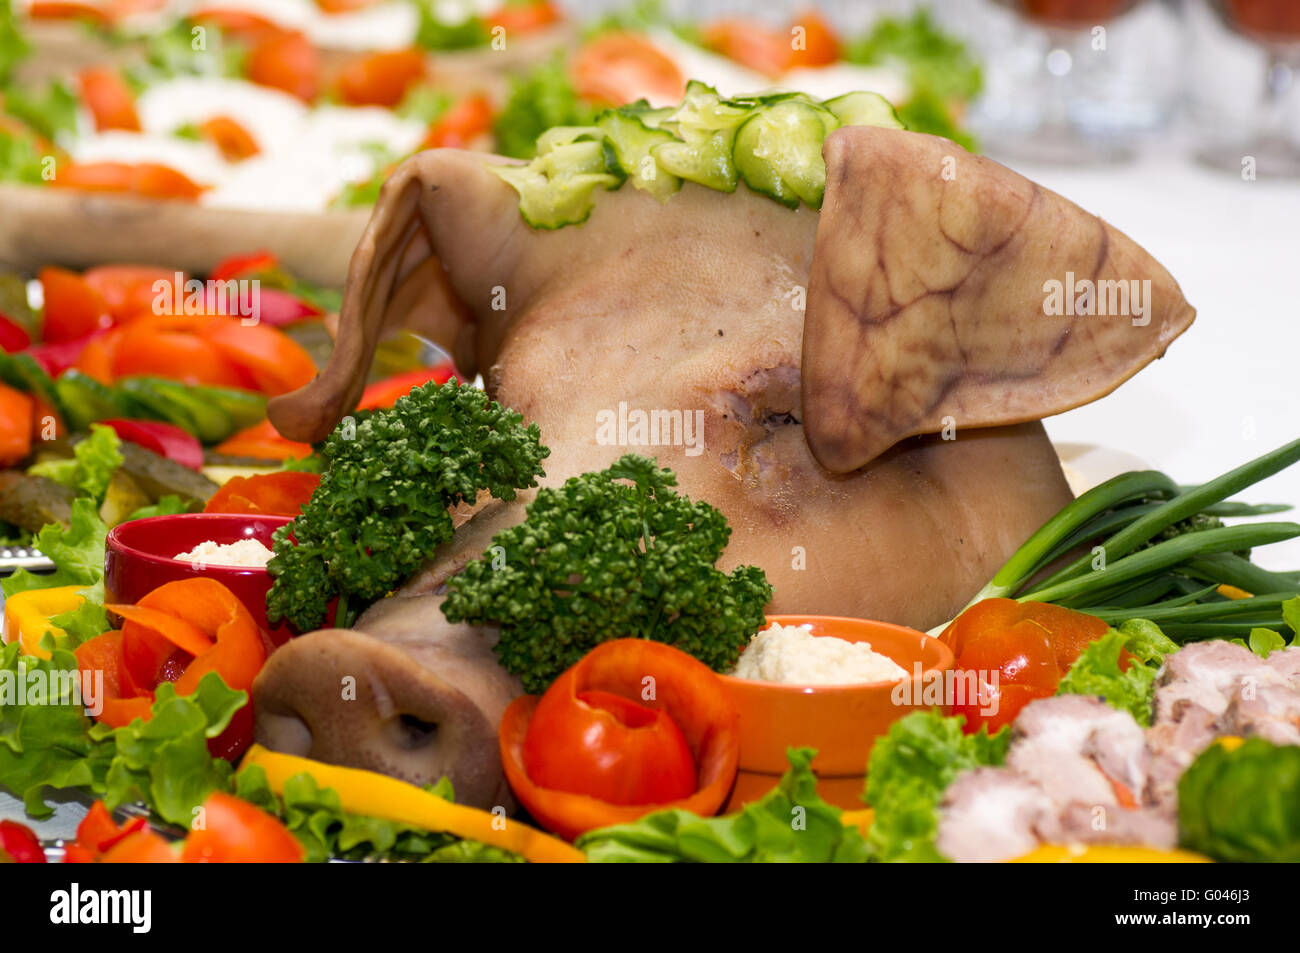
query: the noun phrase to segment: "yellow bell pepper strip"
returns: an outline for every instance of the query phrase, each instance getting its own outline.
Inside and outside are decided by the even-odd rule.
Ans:
[[[1097,845],[1083,846],[1044,845],[1018,858],[1013,859],[1010,863],[1212,863],[1211,859],[1203,855],[1179,849],[1163,849],[1143,847],[1128,847]]]
[[[1237,587],[1226,584],[1222,584],[1217,587],[1216,593],[1230,599],[1239,599],[1250,598],[1253,594]]]
[[[40,640],[48,630],[55,638],[64,635],[64,630],[51,624],[52,617],[77,609],[85,599],[79,594],[83,586],[72,585],[60,587],[30,590],[18,593],[4,600],[3,640],[9,642],[17,638],[20,642],[23,653],[43,659],[49,659],[51,654],[40,648]]]
[[[569,863],[586,861],[584,853],[565,842],[515,820],[508,820],[482,810],[452,803],[406,782],[369,771],[330,765],[301,757],[274,752],[255,744],[244,755],[240,771],[257,764],[265,771],[269,785],[275,793],[282,794],[287,780],[301,773],[307,773],[323,788],[331,788],[338,793],[344,811],[479,841],[520,855],[531,862]]]
[[[875,811],[872,807],[851,811],[847,810],[842,813],[841,820],[845,827],[856,827],[863,836],[867,836],[874,821]]]

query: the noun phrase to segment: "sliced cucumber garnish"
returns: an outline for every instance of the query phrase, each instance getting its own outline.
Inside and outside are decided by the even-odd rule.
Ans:
[[[520,213],[531,227],[553,229],[586,221],[594,206],[593,192],[598,188],[609,190],[618,188],[624,177],[616,164],[611,170],[612,149],[602,137],[601,141],[587,140],[551,145],[548,152],[535,158],[525,166],[489,166],[491,170],[520,193]]]
[[[495,166],[490,169],[519,191],[521,214],[535,228],[556,228],[585,221],[593,207],[596,188],[615,189],[630,177],[633,185],[665,202],[687,180],[722,192],[733,192],[742,178],[750,189],[794,209],[801,201],[818,210],[824,198],[826,171],[821,152],[826,136],[842,125],[867,125],[905,129],[891,105],[876,93],[854,92],[821,103],[799,92],[766,93],[724,100],[712,86],[693,80],[687,85],[681,104],[673,108],[653,108],[644,100],[602,113],[594,125],[554,127],[537,139],[537,157],[525,166]]]
[[[888,128],[906,129],[906,125],[901,121],[893,107],[885,98],[874,92],[857,91],[842,95],[826,101],[822,104],[837,117],[842,125],[873,126]]]
[[[825,186],[825,166],[821,151],[825,136],[839,127],[839,120],[828,110],[819,105],[787,98],[756,111],[737,134],[734,156],[736,163],[751,188],[792,207],[800,200],[814,208],[820,208]]]
[[[634,187],[647,192],[664,202],[681,187],[681,179],[662,168],[650,152],[655,145],[676,141],[673,135],[665,130],[653,128],[646,124],[642,114],[625,107],[617,110],[610,110],[598,117],[597,124],[604,134],[613,151],[616,162]]]

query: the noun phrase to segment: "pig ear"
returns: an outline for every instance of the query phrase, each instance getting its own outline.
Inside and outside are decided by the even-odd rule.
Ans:
[[[417,167],[408,162],[393,173],[382,189],[376,207],[353,254],[334,347],[325,369],[311,382],[299,390],[271,399],[267,410],[272,424],[286,437],[311,443],[329,435],[341,418],[357,406],[376,347],[390,324],[389,300],[404,277],[432,253],[419,216],[420,181]]]
[[[1169,273],[1128,237],[1054,193],[989,160],[975,156],[942,138],[886,129],[847,126],[828,137],[824,150],[828,179],[812,263],[802,351],[802,421],[810,447],[820,464],[835,472],[854,471],[905,437],[944,430],[1016,424],[1059,413],[1104,396],[1155,358],[1193,321],[1194,313]],[[1078,300],[1086,281],[1094,285],[1092,300]]]

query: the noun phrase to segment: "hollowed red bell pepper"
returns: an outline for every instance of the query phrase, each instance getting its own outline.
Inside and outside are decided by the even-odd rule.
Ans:
[[[520,802],[543,827],[569,839],[594,828],[633,821],[653,811],[677,807],[705,816],[716,813],[725,801],[737,773],[739,749],[739,716],[717,675],[700,661],[671,646],[649,640],[625,639],[603,642],[558,678],[544,696],[522,696],[506,708],[498,734],[505,775]],[[682,768],[681,754],[658,713],[669,718],[685,742],[696,775],[689,795],[652,803],[614,803],[579,788],[624,800],[639,793],[673,790],[677,781],[654,776],[668,764],[673,775]],[[530,773],[528,765],[548,762],[543,773],[552,780],[567,773],[569,791],[544,785]],[[608,694],[645,711],[627,712],[627,705],[609,703]],[[531,730],[535,716],[541,718],[538,733]],[[610,756],[615,760],[603,766],[601,760]]]
[[[965,672],[975,672],[979,697],[966,699],[951,710],[965,717],[964,732],[973,733],[986,724],[991,732],[1013,721],[1020,710],[1032,700],[1053,696],[1062,678],[1083,651],[1092,642],[1104,636],[1110,627],[1097,617],[1055,605],[998,598],[984,600],[967,609],[951,623],[939,638],[953,650],[958,678]]]

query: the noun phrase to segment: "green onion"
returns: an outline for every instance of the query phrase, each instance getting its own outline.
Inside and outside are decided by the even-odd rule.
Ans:
[[[1300,459],[1300,439],[1253,460],[1203,485],[1188,490],[1131,523],[1103,544],[1107,560],[1115,560],[1132,553],[1162,530],[1201,511],[1206,506],[1221,502],[1225,497],[1278,472]],[[1092,554],[1085,554],[1044,581],[1043,588],[1047,589],[1071,579],[1076,579],[1088,571],[1092,558]]]
[[[1008,596],[1026,579],[1039,569],[1054,550],[1084,523],[1124,502],[1156,496],[1175,497],[1178,488],[1168,476],[1155,471],[1133,471],[1117,476],[1086,492],[1067,505],[1032,535],[966,607],[984,599]]]
[[[1222,553],[1200,557],[1189,561],[1185,571],[1196,578],[1236,587],[1252,594],[1293,590],[1297,588],[1297,581],[1288,574],[1272,573],[1232,553]]]
[[[1271,618],[1268,611],[1279,608],[1283,602],[1295,597],[1295,593],[1284,593],[1228,601],[1221,603],[1209,603],[1197,605],[1176,605],[1150,606],[1142,610],[1140,618],[1162,625],[1167,622],[1193,622],[1234,618],[1240,616]],[[1134,617],[1131,610],[1094,609],[1088,612],[1110,623],[1116,624]]]
[[[1106,564],[1105,568],[1052,584],[1050,580],[1034,592],[1019,597],[1020,601],[1035,601],[1052,602],[1086,593],[1100,585],[1121,582],[1178,565],[1193,557],[1204,554],[1227,552],[1280,541],[1300,536],[1300,523],[1261,523],[1204,530],[1179,536]],[[1092,556],[1084,558],[1085,567]]]

